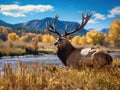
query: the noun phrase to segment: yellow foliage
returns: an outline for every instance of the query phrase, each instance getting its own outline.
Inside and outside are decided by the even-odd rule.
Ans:
[[[104,45],[105,46],[109,46],[111,40],[110,39],[107,34],[105,34]]]
[[[25,35],[20,37],[20,41],[24,41],[24,42],[28,41],[28,37],[29,36]]]
[[[15,33],[9,33],[7,37],[8,41],[15,41],[19,40],[20,37],[18,37],[20,36]]]
[[[115,19],[111,25],[110,26],[109,36],[110,38],[112,43],[110,44],[114,44],[115,47],[116,45],[119,46],[120,44],[120,19]]]
[[[83,44],[87,44],[87,41],[85,36],[82,36],[80,39],[79,43],[83,45]]]
[[[42,36],[42,42],[48,43],[52,43],[55,42],[55,39],[52,35],[46,34]]]
[[[32,33],[27,33],[19,39],[22,41],[29,42],[36,36],[36,34]]]
[[[41,34],[37,34],[33,39],[32,37],[32,41],[41,41],[42,39],[42,35]]]
[[[78,44],[79,45],[88,43],[86,41],[86,37],[85,36],[79,37],[81,36],[74,36],[71,41],[72,44]]]
[[[71,41],[72,44],[81,44],[79,43],[80,39],[80,36],[74,36]]]
[[[98,45],[96,44],[102,45],[104,41],[105,38],[105,34],[96,30],[92,30],[88,32],[87,31],[86,38],[88,43],[91,44]]]
[[[26,33],[26,35],[33,37],[37,34],[34,33]]]

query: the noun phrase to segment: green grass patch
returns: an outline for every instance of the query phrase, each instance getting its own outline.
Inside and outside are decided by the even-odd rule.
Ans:
[[[55,54],[56,53],[55,49],[39,49],[38,52],[40,53],[51,54]]]

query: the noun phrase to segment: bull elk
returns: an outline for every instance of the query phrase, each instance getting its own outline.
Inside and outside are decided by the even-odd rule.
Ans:
[[[54,33],[58,35],[58,37],[55,43],[53,44],[58,48],[57,55],[61,61],[62,61],[65,66],[81,67],[83,65],[91,66],[96,67],[103,67],[103,66],[111,64],[113,60],[111,56],[107,53],[104,51],[98,50],[100,49],[92,48],[84,48],[86,47],[77,48],[73,47],[73,46],[70,42],[66,37],[67,36],[76,32],[79,30],[81,30],[87,23],[92,15],[87,13],[85,17],[83,13],[82,14],[82,23],[73,30],[69,32],[66,31],[67,25],[65,28],[65,32],[62,36],[57,30],[56,31],[55,24],[58,19],[58,16],[57,16],[52,20],[54,21],[48,22],[47,21],[46,26],[49,31]]]

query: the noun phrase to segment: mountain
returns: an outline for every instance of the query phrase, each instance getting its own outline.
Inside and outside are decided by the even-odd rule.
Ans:
[[[109,30],[108,28],[105,28],[100,31],[107,34],[108,34]]]
[[[33,30],[44,30],[45,28],[46,22],[53,20],[50,18],[44,18],[46,19],[38,20],[33,20],[21,23],[16,24],[13,26],[17,27],[21,27],[26,28]]]
[[[48,17],[40,20],[33,20],[21,23],[18,23],[13,25],[5,22],[1,20],[0,21],[0,25],[9,27],[20,28],[26,28],[32,30],[30,31],[35,31],[40,30],[38,31],[44,32],[44,31],[46,28],[46,22],[50,22],[54,19],[52,18]],[[64,33],[64,30],[67,23],[67,27],[68,26],[66,31],[68,32],[76,28],[79,24],[77,22],[73,22],[63,21],[57,20],[56,24],[55,25],[55,26],[59,33],[60,31],[61,34]],[[82,29],[77,32],[73,34],[75,35],[85,35],[88,31],[83,28],[84,29]]]
[[[46,22],[50,22],[54,19],[52,18],[49,17],[45,18],[41,20],[33,20],[21,23],[16,24],[13,26],[17,27],[21,27],[26,28],[33,30],[39,30],[44,31],[46,28]],[[68,28],[67,29],[68,32],[74,29],[75,29],[75,26],[76,28],[79,24],[75,22],[61,21],[57,20],[56,24],[55,25],[57,29],[60,33],[64,33],[64,30],[67,23]],[[77,34],[81,35],[85,35],[87,32],[87,30],[83,29],[75,33],[76,36],[76,34],[79,35]]]
[[[92,28],[88,28],[87,30],[89,31],[94,30],[96,29]]]
[[[15,25],[13,25],[8,23],[2,20],[0,20],[0,26],[12,27]]]

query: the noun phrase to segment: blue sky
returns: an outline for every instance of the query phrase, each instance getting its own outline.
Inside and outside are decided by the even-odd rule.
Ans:
[[[61,16],[60,17],[59,20],[68,21],[81,22],[81,14],[83,11],[86,12],[86,10],[93,13],[92,17],[88,23],[85,27],[86,29],[93,28],[99,30],[103,29],[104,28],[109,28],[110,24],[112,23],[114,19],[120,19],[120,0],[0,0],[0,20],[3,20],[9,23],[15,24],[16,23],[24,22],[25,21],[29,21],[35,19],[42,19],[46,17],[53,17],[57,14]]]

